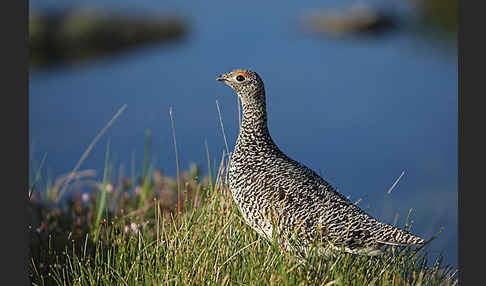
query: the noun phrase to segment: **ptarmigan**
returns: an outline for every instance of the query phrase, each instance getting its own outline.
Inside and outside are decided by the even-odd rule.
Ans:
[[[315,172],[284,154],[273,141],[268,131],[265,93],[263,81],[256,72],[246,69],[240,69],[220,75],[217,79],[232,88],[241,99],[243,114],[237,141],[230,163],[229,178],[229,187],[234,200],[246,222],[261,235],[270,241],[277,237],[279,245],[287,249],[297,249],[306,254],[314,242],[318,241],[318,249],[328,254],[330,249],[343,249],[347,252],[357,254],[366,254],[371,256],[381,254],[383,245],[413,245],[426,243],[423,239],[406,231],[378,221],[341,194]]]

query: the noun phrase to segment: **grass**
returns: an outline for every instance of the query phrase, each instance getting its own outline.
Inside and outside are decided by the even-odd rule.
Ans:
[[[328,258],[315,255],[304,261],[291,253],[283,251],[276,245],[265,241],[246,225],[233,201],[227,186],[227,161],[223,155],[213,181],[210,177],[200,178],[200,169],[194,165],[190,171],[181,173],[181,194],[177,195],[178,191],[177,180],[166,177],[157,170],[143,182],[147,189],[145,198],[132,191],[139,186],[126,178],[119,180],[122,184],[114,184],[106,163],[104,176],[100,191],[92,194],[86,201],[81,194],[72,196],[65,205],[46,204],[41,200],[33,198],[30,202],[30,210],[40,212],[39,219],[30,223],[30,266],[31,280],[34,285],[362,285],[457,285],[452,268],[440,264],[440,259],[431,264],[427,260],[423,251],[416,252],[410,249],[391,249],[387,255],[377,258],[337,253],[335,257]]]
[[[89,184],[95,188],[92,192],[63,192],[69,181],[81,181],[93,174],[90,170],[79,171],[82,161],[78,162],[73,172],[52,182],[50,180],[42,187],[40,176],[45,157],[31,179],[28,208],[30,214],[29,231],[29,274],[32,285],[458,285],[456,271],[447,265],[443,265],[440,256],[434,261],[428,261],[424,249],[390,248],[386,255],[379,257],[355,256],[337,250],[332,257],[313,255],[303,260],[293,253],[281,250],[278,243],[270,243],[262,238],[245,223],[228,190],[228,153],[223,153],[218,166],[212,168],[207,145],[208,175],[202,176],[198,165],[191,165],[188,171],[177,172],[177,178],[167,177],[155,167],[155,159],[149,165],[150,132],[147,132],[146,143],[142,168],[142,176],[136,181],[134,164],[131,165],[131,177],[126,177],[122,173],[115,179],[108,143],[102,181]],[[90,144],[91,149],[99,136],[98,136]],[[172,121],[175,148],[175,129]]]

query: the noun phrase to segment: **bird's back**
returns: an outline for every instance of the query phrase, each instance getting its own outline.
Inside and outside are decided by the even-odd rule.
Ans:
[[[275,234],[273,230],[277,230],[277,235],[284,240],[297,233],[297,242],[303,245],[309,245],[315,240],[316,235],[323,238],[322,243],[329,242],[335,247],[343,246],[346,251],[356,253],[378,254],[381,246],[385,244],[404,245],[422,243],[423,240],[405,231],[380,222],[366,213],[336,190],[320,176],[309,168],[288,157],[275,146],[244,146],[238,142],[230,166],[230,189],[235,201],[248,224],[267,239],[272,240]]]

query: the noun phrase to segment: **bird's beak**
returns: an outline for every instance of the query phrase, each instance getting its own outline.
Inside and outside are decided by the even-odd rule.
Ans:
[[[221,75],[217,77],[216,80],[221,81],[226,81],[226,77],[223,75]]]

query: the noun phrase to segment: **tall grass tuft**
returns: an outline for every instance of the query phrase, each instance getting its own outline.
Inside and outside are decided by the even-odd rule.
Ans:
[[[101,189],[100,192],[100,198],[96,207],[96,215],[94,225],[94,236],[95,242],[98,238],[102,216],[105,209],[105,205],[107,192],[108,174],[109,170],[109,156],[110,144],[108,140],[107,147],[105,158],[105,165],[104,172]]]
[[[208,163],[208,176],[201,177],[198,165],[191,165],[188,171],[179,170],[173,115],[170,107],[171,124],[176,155],[177,178],[168,177],[155,168],[155,159],[149,164],[151,131],[147,132],[141,179],[137,181],[135,176],[134,153],[132,157],[131,178],[121,177],[115,185],[112,176],[113,167],[109,164],[110,146],[108,142],[102,184],[96,184],[96,193],[75,194],[68,198],[65,206],[53,203],[60,200],[61,186],[67,186],[66,181],[79,179],[87,175],[76,169],[69,174],[47,185],[44,191],[52,195],[29,200],[29,208],[32,215],[29,227],[30,242],[29,247],[29,275],[33,285],[379,285],[457,285],[457,270],[443,264],[441,255],[431,262],[424,248],[404,248],[390,247],[384,256],[377,257],[357,256],[334,250],[332,256],[326,257],[313,250],[305,259],[295,252],[283,250],[277,242],[270,243],[261,237],[246,224],[233,201],[228,185],[228,176],[230,156],[227,149],[222,155],[218,166],[214,160],[212,169],[207,143],[205,144]],[[405,226],[408,230],[412,223],[410,210]]]
[[[152,174],[155,167],[156,162],[156,158],[153,159],[149,166],[151,139],[151,131],[147,129],[145,143],[143,163],[142,169],[141,186],[140,198],[138,204],[138,209],[143,208],[149,193],[151,189],[151,182],[148,174]]]
[[[50,253],[51,261],[42,260],[43,255],[31,255],[32,282],[38,285],[457,285],[455,271],[449,266],[443,265],[440,257],[435,261],[429,263],[425,252],[408,248],[402,249],[393,247],[382,257],[356,256],[337,251],[334,256],[328,258],[316,254],[304,259],[293,253],[281,250],[277,243],[270,243],[257,235],[243,220],[231,197],[226,180],[228,163],[224,153],[218,169],[215,184],[211,187],[209,178],[196,183],[189,173],[185,173],[185,192],[192,194],[183,197],[184,207],[180,213],[176,206],[167,212],[167,197],[164,201],[155,183],[150,186],[151,204],[142,212],[120,213],[108,217],[104,228],[95,226],[93,230],[99,229],[97,241],[88,242],[94,231],[87,231],[84,240],[56,249],[53,244],[42,251]],[[177,193],[176,181],[171,181],[171,192]]]

